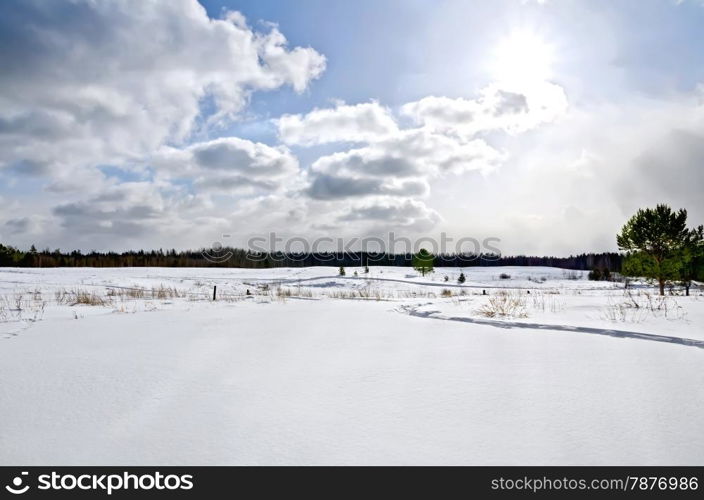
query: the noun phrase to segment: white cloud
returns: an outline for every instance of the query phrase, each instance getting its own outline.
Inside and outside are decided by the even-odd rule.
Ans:
[[[295,178],[299,171],[298,159],[284,146],[274,147],[234,137],[225,137],[210,141],[195,143],[183,149],[168,147],[163,148],[151,158],[151,163],[157,170],[158,179],[169,181],[180,179],[191,180],[199,192],[219,191],[233,193],[246,191],[250,192],[273,191],[283,187],[285,182],[290,190],[295,184]]]
[[[490,173],[507,160],[507,155],[488,144],[479,134],[499,130],[511,133],[520,133],[561,116],[566,111],[566,97],[561,87],[545,82],[521,93],[493,85],[483,90],[477,99],[453,99],[445,97],[428,97],[402,106],[401,113],[412,118],[418,127],[399,130],[389,111],[375,103],[353,106],[339,106],[326,110],[316,110],[308,114],[285,117],[279,121],[280,136],[291,143],[308,144],[354,137],[366,145],[322,156],[314,161],[309,172],[310,184],[305,193],[317,200],[341,200],[346,204],[353,198],[374,198],[382,195],[389,199],[397,199],[395,207],[410,207],[409,202],[428,197],[432,180],[452,174],[459,175],[473,171]],[[374,127],[372,123],[389,125]],[[356,209],[355,214],[367,213]],[[429,217],[428,221],[440,219]]]
[[[423,179],[413,179],[397,180],[392,178],[384,179],[340,175],[320,174],[315,176],[307,191],[312,198],[322,200],[332,200],[355,197],[360,197],[376,195],[405,196],[412,196],[423,197],[429,193],[428,183]]]
[[[370,228],[401,226],[407,229],[427,230],[440,221],[439,215],[418,199],[430,199],[432,182],[450,175],[461,176],[471,171],[489,174],[507,160],[507,154],[491,146],[480,134],[497,130],[513,133],[519,133],[554,119],[565,111],[566,99],[561,88],[549,83],[528,93],[519,93],[492,86],[483,91],[477,100],[429,97],[401,107],[402,114],[412,117],[417,127],[399,129],[389,111],[375,103],[353,106],[339,106],[326,110],[317,110],[305,116],[286,117],[279,121],[280,136],[291,143],[306,144],[354,138],[365,145],[324,155],[313,162],[308,174],[309,184],[305,192],[312,199],[327,204],[318,223],[324,225],[333,220],[369,224]],[[408,211],[409,220],[402,218],[403,211]],[[372,124],[389,123],[375,128]],[[335,216],[341,210],[343,215]]]
[[[401,113],[413,119],[415,123],[439,132],[459,135],[465,137],[472,137],[478,133],[494,130],[502,130],[509,133],[517,133],[524,132],[544,123],[553,122],[567,111],[567,98],[561,86],[547,82],[525,86],[519,90],[496,85],[492,85],[482,90],[480,97],[476,99],[454,98],[429,96],[414,102],[406,104],[401,108]]]
[[[496,175],[479,179],[471,190],[452,185],[433,186],[432,206],[446,218],[444,229],[451,233],[466,226],[466,213],[474,207],[496,207],[496,210],[484,210],[480,219],[472,221],[470,230],[474,233],[500,237],[502,251],[512,253],[569,255],[589,251],[616,250],[615,235],[627,219],[639,208],[665,203],[688,210],[691,224],[701,224],[704,219],[704,205],[700,187],[704,181],[704,107],[697,93],[684,93],[666,98],[633,96],[618,103],[604,103],[588,106],[573,106],[560,123],[513,138],[511,156]]]
[[[224,137],[209,141],[194,143],[182,149],[170,147],[164,147],[151,157],[151,163],[163,173],[172,176],[191,176],[209,171],[217,173],[229,173],[247,176],[253,179],[274,179],[288,175],[298,170],[298,161],[285,146],[273,147],[265,144],[234,137]]]
[[[185,140],[203,117],[211,122],[231,117],[242,110],[252,92],[289,85],[300,92],[324,71],[326,58],[311,48],[288,48],[284,37],[275,27],[264,33],[252,30],[239,13],[229,13],[222,19],[210,19],[197,0],[151,0],[136,2],[26,2],[0,25],[9,47],[0,56],[0,164],[28,174],[73,175],[76,171],[101,163],[116,164],[139,160],[166,143],[178,143]],[[201,103],[209,101],[209,116],[201,117]]]
[[[280,139],[286,144],[307,146],[335,142],[373,142],[396,133],[398,129],[396,122],[388,109],[375,102],[352,105],[338,104],[335,108],[321,109],[316,109],[306,114],[284,115],[276,121]]]
[[[329,200],[368,197],[382,195],[397,197],[401,199],[427,197],[430,192],[429,180],[448,174],[459,174],[473,170],[487,172],[493,169],[504,159],[504,155],[480,139],[465,142],[445,135],[432,133],[424,129],[403,130],[392,136],[366,146],[321,157],[312,164],[309,176],[312,182],[306,192],[314,199]]]
[[[489,172],[503,159],[503,155],[481,139],[476,139],[465,142],[442,134],[433,133],[423,129],[413,129],[404,131],[387,139],[362,147],[321,157],[312,164],[313,172],[344,172],[352,174],[382,177],[392,176],[401,177],[432,177],[449,173],[460,173],[475,170]]]
[[[142,236],[156,229],[157,225],[164,222],[169,216],[169,202],[153,184],[148,182],[135,182],[111,186],[86,200],[64,203],[53,208],[53,215],[57,217],[64,228],[80,237],[91,235],[106,235],[123,238],[133,238]]]
[[[375,202],[355,205],[346,212],[338,217],[338,221],[344,222],[357,221],[371,221],[378,225],[381,224],[388,229],[399,228],[411,228],[415,231],[421,231],[433,227],[441,218],[437,212],[429,208],[422,202],[408,199],[401,202],[391,199],[380,199]]]

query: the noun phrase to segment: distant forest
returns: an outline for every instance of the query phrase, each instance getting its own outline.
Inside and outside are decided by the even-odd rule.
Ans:
[[[260,253],[234,248],[224,248],[207,258],[208,249],[183,251],[165,250],[114,252],[82,252],[77,250],[66,253],[59,250],[37,250],[33,247],[28,251],[22,251],[13,247],[0,244],[0,266],[7,267],[207,267],[252,268],[324,266],[412,266],[412,253],[382,254],[362,252],[321,252],[314,254],[285,253],[281,252]],[[470,254],[440,254],[435,256],[434,263],[436,267],[515,266],[548,266],[574,270],[590,270],[597,269],[620,273],[622,264],[622,255],[615,252],[587,253],[569,257],[535,256],[500,256],[489,254],[474,255]]]

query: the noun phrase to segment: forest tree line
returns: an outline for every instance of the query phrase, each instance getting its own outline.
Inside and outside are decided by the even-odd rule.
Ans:
[[[120,252],[82,252],[78,250],[63,252],[59,250],[38,250],[33,246],[27,251],[0,244],[0,266],[7,267],[208,267],[253,268],[326,266],[391,266],[412,267],[413,253],[383,254],[368,252],[320,252],[312,254],[273,252],[263,253],[234,248],[221,248],[215,256],[207,249],[178,251],[174,249],[144,250]],[[575,270],[585,270],[600,269],[612,272],[621,272],[622,256],[615,252],[587,253],[566,257],[542,256],[502,256],[491,254],[455,254],[445,253],[434,256],[435,267],[546,266]]]

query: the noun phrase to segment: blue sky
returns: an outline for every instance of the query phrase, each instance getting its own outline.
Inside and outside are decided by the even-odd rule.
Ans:
[[[332,2],[306,0],[293,2],[264,0],[251,2],[202,1],[210,15],[216,17],[224,9],[240,10],[252,21],[261,20],[279,23],[291,44],[316,47],[329,61],[325,76],[315,83],[315,91],[293,101],[287,92],[255,96],[252,104],[274,112],[304,112],[310,106],[324,106],[330,98],[354,102],[375,98],[394,106],[433,93],[463,97],[469,89],[480,88],[492,79],[481,68],[494,43],[515,28],[528,27],[556,43],[560,52],[556,70],[556,81],[578,78],[588,79],[590,84],[585,94],[593,98],[608,98],[621,92],[661,93],[676,90],[690,90],[704,79],[704,33],[701,28],[704,22],[704,11],[698,2],[686,1],[680,3],[664,0],[597,1],[584,2],[552,0],[545,3],[495,0],[490,2],[444,1],[383,1]]]
[[[228,232],[242,245],[248,236],[274,231],[304,237],[403,234],[410,236],[500,237],[504,253],[562,254],[615,249],[614,233],[636,207],[664,202],[689,208],[693,224],[704,218],[700,191],[704,153],[704,4],[694,0],[586,1],[569,0],[427,1],[206,1],[69,3],[4,1],[0,8],[0,117],[0,240],[6,243],[71,248],[200,247]]]

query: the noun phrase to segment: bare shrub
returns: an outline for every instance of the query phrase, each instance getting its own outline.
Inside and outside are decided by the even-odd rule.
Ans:
[[[55,290],[54,295],[56,303],[60,305],[69,303],[71,299],[71,295],[69,291],[64,288]]]
[[[355,290],[331,290],[324,293],[328,298],[355,300],[374,300],[379,301],[385,299],[390,296],[384,294],[380,289],[367,287]]]
[[[10,296],[0,296],[0,321],[37,321],[42,318],[46,307],[47,301],[43,299],[41,291],[37,289],[33,291],[26,292],[17,292]]]
[[[580,273],[574,270],[563,270],[562,274],[564,279],[573,280],[577,280],[581,279]]]
[[[135,299],[144,299],[146,296],[146,290],[142,288],[134,287],[127,288],[119,287],[108,287],[106,295],[109,299],[118,298],[122,300]]]
[[[628,288],[623,295],[623,299],[618,301],[609,296],[607,305],[602,310],[602,316],[610,321],[627,322],[641,322],[650,317],[659,317],[671,320],[679,320],[685,318],[686,312],[682,306],[681,307],[673,296],[655,296],[647,291],[642,291],[634,292]]]
[[[538,291],[531,294],[531,305],[534,310],[539,311],[548,311],[554,313],[562,311],[565,306],[564,302],[560,301],[554,294],[548,293],[542,291]]]
[[[174,287],[167,287],[162,284],[158,287],[153,287],[151,290],[151,297],[155,299],[167,299],[184,297],[185,293],[181,291]]]
[[[145,298],[145,290],[141,288],[128,288],[126,289],[122,289],[121,292],[122,290],[124,294],[123,296],[130,299],[141,299]]]
[[[489,298],[487,303],[479,309],[479,313],[484,316],[492,318],[498,317],[505,318],[522,318],[527,317],[526,299],[524,295],[516,292],[502,291]]]
[[[529,276],[528,279],[528,281],[536,283],[544,283],[547,281],[547,277],[545,276],[537,277]]]
[[[89,292],[82,290],[76,290],[74,295],[72,301],[71,305],[79,305],[102,306],[107,306],[111,304],[110,298],[105,298],[101,296],[94,292]]]

